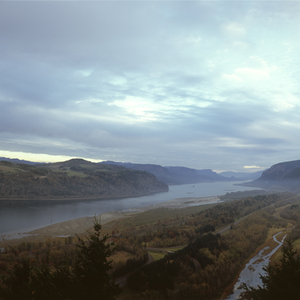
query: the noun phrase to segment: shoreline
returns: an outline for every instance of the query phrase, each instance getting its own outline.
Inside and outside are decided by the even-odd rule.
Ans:
[[[81,201],[102,200],[110,200],[126,198],[131,198],[147,196],[154,195],[154,194],[167,192],[169,191],[164,190],[162,191],[155,191],[150,193],[136,194],[125,195],[115,196],[100,196],[102,195],[96,196],[81,196],[75,197],[77,196],[71,197],[50,197],[30,198],[24,198],[20,197],[20,198],[16,197],[8,198],[0,198],[0,204],[3,200],[3,202],[10,201],[14,202],[15,201],[38,201],[36,202],[45,201],[52,201],[50,202],[59,201],[67,202],[76,201]]]
[[[17,244],[26,241],[34,241],[47,238],[48,237],[64,237],[77,234],[80,235],[85,234],[87,229],[92,228],[94,217],[81,217],[49,225],[26,232],[22,233],[18,233],[13,237],[0,234],[0,248],[4,247],[11,244]],[[95,216],[100,218],[101,224],[104,225],[122,218],[127,218],[142,212],[162,207],[172,209],[179,209],[185,207],[223,202],[220,198],[220,196],[212,196],[208,197],[195,197],[175,198],[175,199],[139,208],[133,208],[123,211],[111,211]]]

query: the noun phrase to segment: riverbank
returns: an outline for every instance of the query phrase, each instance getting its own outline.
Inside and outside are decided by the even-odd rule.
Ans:
[[[56,202],[54,201],[61,202],[70,202],[74,201],[75,202],[80,201],[80,202],[84,201],[103,200],[110,200],[128,198],[139,197],[153,195],[157,193],[161,193],[168,192],[168,190],[162,191],[157,190],[150,193],[130,194],[124,195],[124,194],[117,196],[106,196],[108,195],[100,196],[102,195],[95,196],[81,196],[75,197],[77,196],[71,197],[48,197],[26,198],[19,198],[15,197],[9,198],[0,198],[0,203],[9,201],[16,202],[18,201],[23,202],[36,202],[47,201]]]
[[[17,244],[22,242],[37,241],[46,239],[47,237],[58,236],[68,236],[76,234],[81,235],[85,234],[87,229],[92,228],[94,217],[82,217],[49,225],[26,233],[25,235],[20,233],[13,236],[2,235],[2,241],[0,241],[0,248],[10,245]],[[148,206],[140,208],[133,208],[123,211],[115,211],[107,212],[97,216],[101,220],[101,224],[104,226],[109,223],[117,220],[121,218],[128,218],[139,213],[150,210],[163,207],[173,209],[177,209],[189,206],[194,206],[222,202],[219,196],[214,196],[210,197],[194,197],[178,198]]]

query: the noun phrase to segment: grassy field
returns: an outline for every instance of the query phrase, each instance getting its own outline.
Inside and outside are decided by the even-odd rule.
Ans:
[[[2,165],[0,165],[0,172],[7,173],[16,173],[21,171],[23,170],[16,168],[18,167],[13,168],[8,166]]]
[[[119,261],[125,262],[129,259],[135,258],[134,257],[134,255],[128,252],[122,251],[117,251],[113,253],[109,258],[109,260],[113,260],[115,262],[121,262]]]
[[[179,246],[181,247],[175,247],[166,249],[169,251],[171,251],[175,252],[184,248],[184,246]]]
[[[153,257],[154,261],[161,259],[165,257],[166,254],[167,256],[167,252],[160,252],[148,251],[149,254]]]

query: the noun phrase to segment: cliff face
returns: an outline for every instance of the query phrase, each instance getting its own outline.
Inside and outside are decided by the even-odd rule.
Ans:
[[[270,169],[266,170],[259,179],[260,180],[279,180],[291,178],[300,178],[299,167],[300,169],[300,160],[295,160],[297,161],[284,162],[273,165]]]
[[[300,160],[295,160],[297,161],[292,161],[279,163],[274,165],[270,168],[262,173],[262,176],[256,180],[252,181],[249,185],[254,186],[267,188],[272,189],[282,189],[287,190],[296,191],[300,190]]]
[[[117,197],[138,196],[168,191],[168,187],[165,183],[159,182],[154,175],[143,171],[130,170],[120,166],[106,165],[101,165],[89,162],[79,159],[76,159],[65,162],[32,166],[5,162],[0,162],[0,198],[7,198],[41,199],[50,198],[86,198],[90,197],[97,198],[110,198]]]

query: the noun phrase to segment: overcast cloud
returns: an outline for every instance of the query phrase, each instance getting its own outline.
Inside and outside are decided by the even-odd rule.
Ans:
[[[264,169],[278,162],[300,159],[299,152],[300,140],[299,95],[300,69],[300,3],[296,1],[178,1],[46,2],[0,2],[0,156],[26,158],[25,153],[56,155],[52,160],[59,160],[60,156],[81,157],[88,159],[184,166],[201,169],[248,171],[244,166],[252,166]],[[32,156],[32,159],[49,161],[51,157]]]

